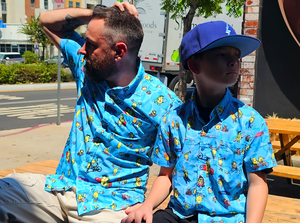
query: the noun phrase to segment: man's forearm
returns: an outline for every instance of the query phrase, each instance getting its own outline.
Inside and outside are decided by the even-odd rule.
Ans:
[[[65,33],[69,31],[72,31],[81,25],[88,24],[91,19],[92,15],[92,10],[88,9],[70,8],[66,9],[48,11],[41,13],[40,20],[41,26],[45,33],[57,48],[60,50],[60,42]]]
[[[88,24],[91,19],[92,14],[92,10],[88,9],[72,8],[67,8],[69,9],[54,10],[48,11],[41,13],[40,20],[41,25],[47,27],[49,30],[59,32],[66,32],[71,31],[75,29],[81,25]]]

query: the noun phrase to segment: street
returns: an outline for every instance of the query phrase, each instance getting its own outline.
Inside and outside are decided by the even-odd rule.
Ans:
[[[57,90],[20,90],[18,91],[0,92],[0,131],[14,129],[38,126],[42,124],[55,123],[57,122]],[[76,88],[72,89],[61,89],[60,102],[60,122],[69,121],[73,119],[76,100]]]

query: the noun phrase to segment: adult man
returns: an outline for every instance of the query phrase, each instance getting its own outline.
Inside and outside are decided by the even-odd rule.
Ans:
[[[142,27],[138,19],[126,10],[122,11],[115,7],[105,8],[97,6],[93,11],[86,9],[68,9],[43,12],[40,19],[44,31],[56,46],[60,49],[69,65],[77,84],[78,99],[76,106],[72,128],[55,175],[43,176],[44,175],[15,174],[1,180],[0,185],[10,184],[18,188],[18,199],[14,196],[7,205],[7,200],[17,191],[11,187],[6,191],[0,189],[0,221],[39,222],[60,222],[64,221],[75,222],[81,221],[98,222],[104,221],[118,222],[126,216],[124,209],[139,202],[143,202],[152,150],[157,131],[157,127],[163,114],[180,104],[178,98],[160,82],[155,78],[146,74],[137,56],[143,37]],[[86,41],[73,31],[77,26],[87,23]],[[131,11],[135,9],[127,3],[122,4]],[[3,193],[9,193],[8,197]]]

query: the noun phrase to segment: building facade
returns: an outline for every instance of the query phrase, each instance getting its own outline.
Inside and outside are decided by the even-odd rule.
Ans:
[[[30,42],[28,36],[20,33],[17,31],[23,26],[21,25],[30,22],[31,17],[37,17],[44,11],[53,9],[53,0],[1,0],[0,11],[0,52],[19,52],[22,54],[26,51],[34,51],[34,46],[32,42]],[[101,0],[65,0],[65,8],[88,8],[92,9],[93,7],[101,2]],[[50,58],[53,54],[55,55],[59,52],[55,49],[49,49],[46,51],[50,52]],[[87,30],[85,25],[78,30],[80,33],[84,33]]]

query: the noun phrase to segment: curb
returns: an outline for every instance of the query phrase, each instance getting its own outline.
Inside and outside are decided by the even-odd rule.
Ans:
[[[4,135],[0,135],[0,139],[2,137],[12,136],[13,135],[17,135],[23,133],[28,132],[32,130],[39,129],[37,128],[45,127],[53,125],[56,125],[56,123],[50,123],[48,124],[43,124],[38,126],[27,128],[23,130],[17,132],[11,133]],[[61,124],[72,123],[73,121],[71,120],[69,121],[65,121],[61,122]]]
[[[58,88],[58,83],[47,83],[43,84],[20,84],[10,85],[0,85],[0,92],[18,91],[31,90],[53,90]],[[76,89],[76,83],[74,82],[69,82],[65,83],[61,83],[61,89]]]

